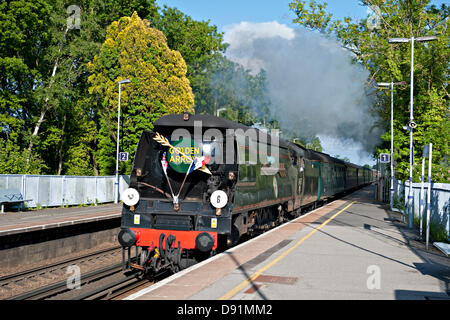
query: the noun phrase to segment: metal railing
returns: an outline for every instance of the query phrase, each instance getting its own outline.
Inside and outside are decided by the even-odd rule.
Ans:
[[[449,232],[450,216],[450,184],[440,183],[431,183],[430,206],[430,225],[440,226],[441,230],[445,230],[447,234],[447,239],[450,235]],[[407,214],[407,208],[409,192],[409,181],[404,182],[396,180],[394,180],[394,206],[401,212]],[[412,183],[412,204],[414,216],[418,220],[420,216],[420,205],[421,183]],[[428,183],[424,183],[424,196],[423,194],[424,208],[422,211],[422,219],[425,219],[426,207],[428,188]]]
[[[114,201],[114,190],[115,176],[66,176],[44,175],[29,175],[7,174],[0,174],[0,189],[16,189],[20,190],[24,199],[32,199],[26,203],[27,207],[44,207],[73,205],[105,203]],[[129,175],[121,175],[119,183],[119,197],[129,184]]]

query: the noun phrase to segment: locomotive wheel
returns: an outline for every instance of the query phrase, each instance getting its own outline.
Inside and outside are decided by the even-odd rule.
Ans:
[[[231,234],[227,236],[227,245],[228,247],[232,247],[237,244],[240,238],[240,234],[238,229],[233,223],[231,230]]]

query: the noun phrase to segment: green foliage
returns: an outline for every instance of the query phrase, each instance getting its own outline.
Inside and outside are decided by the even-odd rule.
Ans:
[[[118,92],[117,79],[130,78],[132,83],[122,86],[121,151],[129,151],[132,158],[141,130],[151,129],[155,120],[167,113],[193,112],[215,114],[217,109],[226,108],[220,115],[249,125],[259,122],[269,128],[278,128],[276,121],[270,120],[270,102],[265,93],[265,74],[252,75],[240,66],[226,59],[223,54],[227,46],[217,28],[208,21],[197,21],[174,8],[164,7],[161,11],[152,0],[134,0],[116,1],[82,0],[75,3],[80,9],[80,28],[69,28],[67,7],[73,3],[60,0],[18,0],[0,3],[0,102],[1,140],[0,152],[5,158],[0,173],[74,174],[79,175],[110,174],[115,172],[115,154]],[[130,27],[129,22],[134,12],[145,20]],[[121,172],[128,172],[133,162],[121,163]],[[163,34],[148,26],[161,30]],[[195,97],[194,109],[192,91]]]
[[[221,110],[219,116],[251,126],[255,124],[260,125],[264,125],[269,128],[271,127],[269,122],[272,117],[269,110],[271,103],[266,90],[266,76],[264,71],[254,75],[240,65],[229,60],[225,57],[217,54],[208,66],[209,74],[209,85],[204,87],[199,97],[196,96],[196,113],[205,114],[217,115],[217,111]]]
[[[442,225],[442,224],[436,222],[430,221],[430,226],[429,231],[430,241],[433,242],[440,242],[449,243],[449,239],[448,237],[447,230]],[[426,232],[427,226],[427,222],[425,217],[424,215],[424,219],[422,221],[422,227],[424,238]],[[420,226],[420,221],[419,217],[414,217],[414,224],[418,229]]]
[[[350,162],[350,159],[347,157],[342,157],[339,155],[334,155],[333,157],[341,160],[346,162]],[[363,166],[366,167],[366,166],[370,168],[370,166],[368,165]]]
[[[96,146],[96,111],[90,105],[87,80],[88,75],[87,64],[99,50],[105,36],[106,26],[123,15],[135,11],[150,18],[156,15],[158,9],[153,0],[127,0],[119,2],[115,1],[81,0],[74,4],[80,7],[81,18],[80,29],[69,29],[67,23],[68,15],[67,7],[74,3],[59,0],[19,0],[15,1],[3,1],[0,5],[0,120],[1,126],[0,139],[7,141],[0,146],[0,156],[11,155],[6,162],[2,161],[1,173],[41,173],[46,174],[74,173],[97,174],[96,161],[92,151]]]
[[[222,40],[222,34],[217,32],[217,27],[204,21],[196,21],[175,8],[169,8],[164,6],[161,13],[161,18],[156,21],[151,21],[151,26],[163,32],[167,39],[167,44],[171,49],[179,51],[185,60],[188,67],[187,75],[191,83],[195,96],[201,95],[210,82],[211,71],[209,68],[212,62],[219,56],[218,53],[224,52],[226,47]]]
[[[448,164],[448,141],[450,124],[448,111],[449,95],[447,90],[449,51],[449,32],[448,5],[443,4],[441,8],[429,5],[430,1],[413,2],[403,1],[363,0],[362,4],[366,6],[372,5],[380,8],[379,24],[373,27],[368,18],[357,22],[348,17],[341,20],[334,20],[331,14],[327,12],[327,5],[309,0],[309,7],[304,0],[296,0],[289,4],[291,9],[296,15],[295,22],[309,29],[318,31],[327,36],[337,38],[347,50],[353,53],[355,62],[363,65],[372,73],[372,86],[376,87],[376,82],[406,81],[410,80],[411,54],[410,44],[389,44],[387,39],[397,37],[415,38],[428,35],[436,35],[439,40],[427,43],[415,42],[414,79],[414,119],[418,126],[414,131],[414,160],[413,181],[419,182],[422,149],[425,144],[433,143],[433,176],[433,181],[450,183],[450,172]],[[409,87],[395,87],[394,100],[394,158],[396,162],[396,178],[406,180],[409,175],[409,133],[401,128],[408,123],[410,106]],[[387,131],[382,137],[384,141],[378,148],[377,153],[390,152],[390,92],[386,90],[378,95],[378,102],[376,109],[382,120],[378,125]]]
[[[89,78],[90,87],[89,91],[93,96],[94,100],[100,102],[97,106],[100,118],[100,129],[97,137],[99,141],[99,148],[97,155],[101,174],[114,174],[113,166],[116,156],[116,135],[118,100],[118,81],[124,79],[131,79],[131,83],[122,85],[121,106],[121,151],[128,151],[132,157],[141,134],[143,130],[152,130],[154,121],[165,114],[193,112],[194,97],[189,81],[186,77],[187,67],[180,53],[168,47],[164,34],[160,31],[149,26],[149,22],[140,18],[135,11],[131,17],[123,17],[113,23],[108,27],[105,41],[99,53],[88,66],[92,74]],[[131,168],[131,161],[122,165],[121,172],[129,172]]]
[[[28,154],[22,151],[19,146],[10,140],[6,141],[0,138],[0,172],[7,174],[23,174],[27,173],[32,174],[41,174],[43,169],[45,169],[45,165],[43,161],[39,157],[35,155],[31,156],[30,160],[27,163],[27,158]]]
[[[217,71],[218,66],[227,61],[222,54],[225,50],[226,46],[223,42],[222,34],[218,32],[216,26],[210,25],[209,21],[196,21],[175,8],[169,8],[165,5],[161,12],[161,18],[157,21],[151,23],[151,25],[164,33],[166,37],[169,47],[180,52],[187,64],[187,76],[190,82],[195,98],[195,112],[201,114],[206,113],[211,114],[215,114],[214,110],[219,109],[214,107],[214,102],[212,98],[213,93],[216,89],[213,79]],[[237,116],[237,112],[231,111],[223,112],[220,116],[229,117]]]
[[[51,12],[51,6],[44,0],[30,1],[22,0],[18,1],[3,1],[0,5],[0,122],[2,126],[0,137],[12,141],[16,144],[23,144],[29,133],[23,130],[32,120],[32,113],[36,106],[38,100],[35,85],[44,82],[44,75],[46,71],[45,58],[47,53],[46,48],[50,42],[50,36],[48,32],[49,17]]]
[[[317,137],[314,137],[310,143],[307,143],[306,147],[313,150],[321,152],[323,151],[322,148],[320,139]],[[349,162],[349,160],[344,160],[347,161]],[[345,159],[347,159],[346,157]]]

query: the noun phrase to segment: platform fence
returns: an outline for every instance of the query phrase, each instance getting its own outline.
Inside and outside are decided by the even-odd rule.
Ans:
[[[0,189],[13,189],[20,190],[24,199],[31,199],[26,204],[27,207],[47,207],[73,205],[95,205],[101,203],[114,202],[114,184],[116,181],[116,176],[69,176],[47,175],[30,175],[8,174],[0,174]],[[119,198],[123,191],[128,188],[130,175],[121,175],[119,178]]]
[[[431,183],[431,193],[430,197],[431,201],[430,206],[430,227],[434,228],[435,232],[439,233],[449,240],[449,236],[450,194],[450,184],[440,183]],[[409,194],[409,181],[404,182],[402,181],[394,180],[394,207],[405,213],[407,206],[407,202]],[[415,224],[417,225],[420,215],[420,201],[421,183],[412,183],[412,192],[413,199],[412,203],[415,220]],[[424,182],[424,207],[422,219],[426,222],[426,204],[429,184]]]

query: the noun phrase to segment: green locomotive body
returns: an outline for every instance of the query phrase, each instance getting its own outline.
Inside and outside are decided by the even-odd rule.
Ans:
[[[124,200],[121,229],[119,240],[124,249],[124,266],[140,269],[149,274],[167,268],[177,271],[211,255],[220,247],[235,245],[243,236],[262,232],[300,214],[304,210],[339,194],[350,191],[372,182],[374,174],[371,170],[338,160],[322,153],[313,151],[253,128],[217,117],[202,115],[168,115],[156,121],[154,132],[143,132],[137,148],[130,180],[130,198]],[[136,263],[131,263],[130,250],[134,245],[136,249]],[[125,256],[128,249],[128,262]]]

